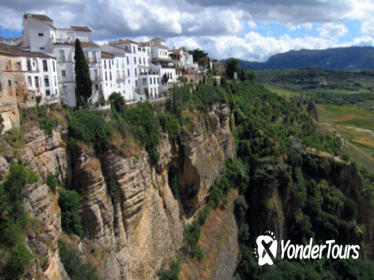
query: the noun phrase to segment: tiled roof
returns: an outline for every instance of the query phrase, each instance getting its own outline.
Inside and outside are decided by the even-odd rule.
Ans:
[[[53,22],[53,20],[52,19],[45,15],[37,14],[33,14],[28,13],[24,14],[24,16],[25,20],[27,18],[32,18],[42,21],[46,21]]]
[[[76,31],[89,32],[91,32],[90,28],[86,26],[71,26],[70,28]]]
[[[110,58],[111,59],[115,57],[115,55],[114,54],[103,51],[101,51],[101,57],[104,58]]]
[[[142,47],[145,46],[150,46],[150,42],[140,42],[138,45]]]
[[[166,41],[162,38],[155,36],[157,37],[155,37],[152,39],[150,40],[153,41],[159,41],[164,42]]]
[[[51,58],[55,58],[53,57],[48,55],[44,53],[38,52],[31,52],[25,51],[19,48],[14,46],[10,46],[5,44],[0,44],[0,54],[7,55],[7,56],[24,57],[38,57]]]
[[[126,39],[124,40],[121,39],[118,41],[109,42],[109,45],[114,45],[112,46],[118,45],[131,43],[135,44],[139,44],[138,43],[134,41],[129,39]]]

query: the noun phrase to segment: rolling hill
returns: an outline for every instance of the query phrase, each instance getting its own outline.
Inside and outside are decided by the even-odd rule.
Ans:
[[[239,60],[239,66],[249,70],[283,69],[289,69],[313,67],[328,69],[374,69],[374,47],[346,47],[344,48],[334,48],[322,50],[307,50],[291,51],[284,53],[273,55],[264,63],[244,61],[245,60]]]

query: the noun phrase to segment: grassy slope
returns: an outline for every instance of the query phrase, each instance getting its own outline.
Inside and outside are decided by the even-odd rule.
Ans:
[[[302,95],[302,93],[313,94],[320,92],[336,94],[354,94],[362,92],[372,92],[374,85],[374,78],[372,74],[358,71],[330,71],[315,69],[310,72],[306,70],[261,71],[258,75],[261,81],[267,83],[265,87],[283,97],[289,98]],[[331,133],[337,133],[346,140],[344,147],[346,153],[350,155],[353,161],[364,167],[374,173],[374,103],[371,99],[354,105],[341,105],[343,106],[329,104],[325,105],[317,105],[320,125],[323,129],[327,129]],[[330,83],[336,84],[337,88],[328,88],[316,85],[316,88],[309,88],[309,85],[321,80],[322,77]]]

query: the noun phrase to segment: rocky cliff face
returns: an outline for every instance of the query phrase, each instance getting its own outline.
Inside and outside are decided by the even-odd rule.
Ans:
[[[80,143],[66,144],[63,140],[61,129],[55,129],[49,138],[39,128],[33,127],[24,135],[26,145],[17,152],[17,159],[12,155],[0,159],[0,176],[4,179],[10,162],[19,161],[37,172],[40,176],[39,183],[27,186],[25,204],[27,210],[35,221],[34,227],[28,231],[26,243],[36,257],[32,269],[28,272],[28,276],[40,279],[69,279],[59,258],[57,242],[64,235],[61,228],[61,214],[57,203],[58,195],[53,193],[45,183],[48,173],[58,173],[59,184],[78,191],[82,198],[80,210],[84,233],[81,239],[74,238],[82,257],[91,260],[98,268],[99,275],[104,279],[157,279],[160,269],[176,257],[183,245],[183,231],[189,217],[204,204],[210,186],[220,174],[225,160],[235,155],[235,148],[228,121],[230,112],[225,105],[216,105],[193,129],[197,132],[183,139],[180,144],[170,141],[167,134],[162,134],[159,150],[161,156],[157,166],[151,166],[147,153],[143,151],[137,156],[126,157],[112,149],[98,159],[91,147]],[[200,186],[196,199],[189,203],[188,214],[179,200],[175,199],[169,186],[168,169],[171,164],[177,164],[181,171],[181,186],[186,187],[193,183]],[[238,255],[235,219],[230,215],[232,234],[221,237],[224,245],[227,237],[234,248],[230,251],[235,261],[230,264],[231,270],[235,268]],[[219,259],[225,259],[224,252],[219,250]]]

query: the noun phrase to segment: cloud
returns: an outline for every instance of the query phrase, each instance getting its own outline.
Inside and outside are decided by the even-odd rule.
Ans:
[[[374,34],[374,24],[371,18],[374,13],[374,0],[234,0],[230,1],[218,0],[136,0],[132,1],[114,0],[45,0],[34,1],[25,0],[0,1],[0,27],[13,30],[22,31],[22,17],[25,12],[48,14],[54,20],[56,27],[66,27],[72,25],[88,25],[93,31],[94,41],[108,41],[120,38],[131,38],[141,40],[157,36],[165,37],[170,46],[180,46],[185,45],[189,48],[201,48],[207,50],[212,57],[219,58],[225,58],[233,56],[248,60],[265,61],[270,55],[280,52],[284,52],[292,49],[315,48],[319,49],[348,44],[365,45],[373,45],[373,38],[369,35]],[[361,30],[362,34],[349,37],[358,37],[348,42],[341,42],[342,38],[348,31],[345,21],[352,19],[362,21]],[[268,32],[264,29],[269,24],[278,24],[282,31]],[[306,36],[306,30],[311,36]],[[291,35],[287,35],[287,29]]]
[[[276,38],[271,36],[263,36],[257,32],[251,31],[244,35],[244,37],[230,36],[223,36],[219,37],[209,36],[196,37],[192,38],[184,37],[178,37],[167,40],[169,46],[176,46],[176,47],[185,45],[189,48],[194,48],[199,47],[209,51],[210,56],[214,58],[224,58],[235,57],[246,60],[255,61],[265,61],[273,54],[285,52],[294,49],[323,49],[335,46],[337,45],[336,41],[327,38],[311,37],[307,36],[302,38],[293,38],[288,35],[285,35],[280,38]]]
[[[364,34],[368,34],[366,35],[373,34],[374,34],[374,19],[366,21],[364,21],[361,25],[361,33]]]
[[[348,30],[344,24],[330,23],[326,23],[316,29],[319,31],[320,36],[330,38],[336,38],[344,36],[348,31]]]

